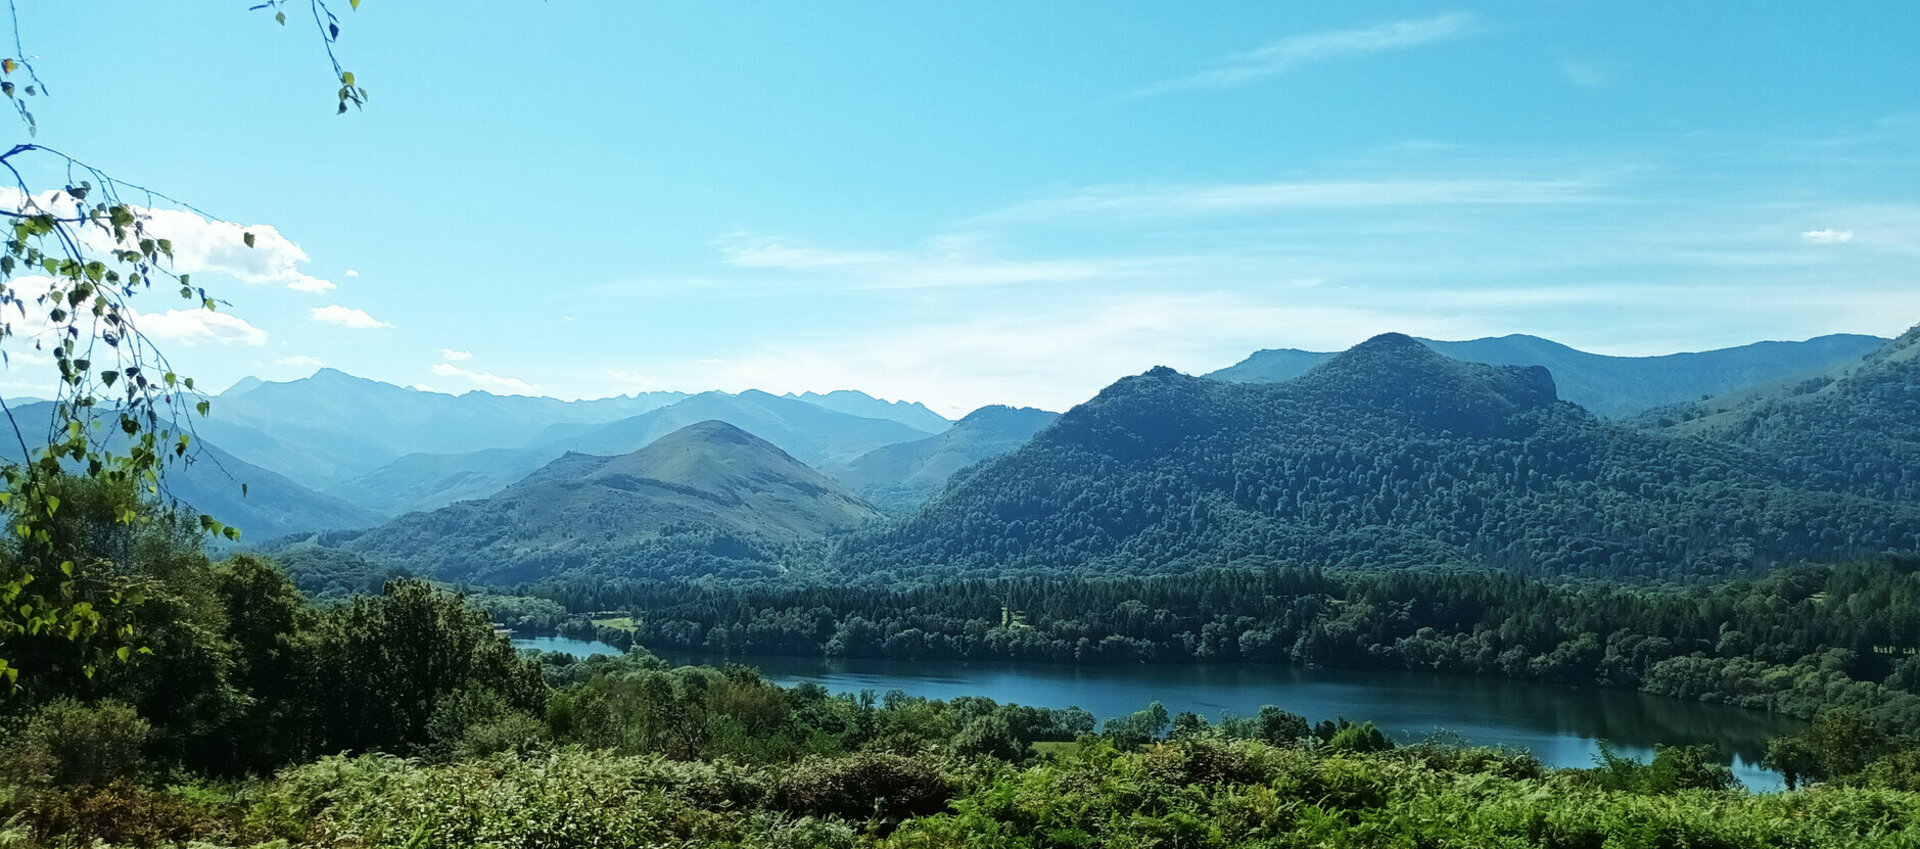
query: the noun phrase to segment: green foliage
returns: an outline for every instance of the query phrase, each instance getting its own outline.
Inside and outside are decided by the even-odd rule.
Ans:
[[[121,199],[122,189],[141,192],[150,204],[165,197],[123,183],[86,164],[36,144],[18,144],[0,155],[0,164],[15,176],[20,194],[13,209],[1,211],[9,222],[0,260],[0,351],[29,346],[51,358],[58,373],[49,421],[25,424],[4,410],[17,450],[0,467],[0,503],[10,514],[15,550],[0,574],[0,679],[16,680],[21,668],[12,650],[15,638],[53,633],[73,640],[103,634],[99,605],[73,597],[67,577],[79,566],[64,554],[50,524],[60,518],[62,479],[71,474],[144,491],[156,491],[166,464],[190,458],[191,432],[181,423],[191,410],[205,415],[207,404],[193,394],[193,380],[176,374],[138,327],[131,300],[161,281],[198,306],[212,311],[219,303],[185,276],[171,273],[172,243],[146,229],[151,211]],[[40,159],[74,177],[87,178],[38,195],[25,184],[21,169]],[[238,532],[203,514],[199,525],[209,533],[237,539]],[[95,655],[121,655],[126,642],[107,639]]]
[[[112,700],[89,706],[66,698],[43,706],[26,720],[17,737],[0,750],[5,777],[25,785],[71,785],[102,786],[112,781],[138,777],[146,765],[145,749],[152,729],[130,706]]]
[[[1394,743],[1370,721],[1354,724],[1341,719],[1337,725],[1331,729],[1332,733],[1325,737],[1325,746],[1331,752],[1369,753],[1387,751],[1394,748]]]
[[[443,718],[436,724],[436,714],[447,710],[467,721],[493,720],[508,711],[543,712],[546,690],[536,666],[520,658],[505,637],[494,634],[485,615],[466,605],[462,597],[442,593],[417,580],[391,581],[380,597],[363,597],[324,612],[302,643],[311,687],[302,700],[315,744],[320,751],[383,751],[410,755],[433,744],[452,745],[457,722]]]
[[[1687,746],[1656,745],[1654,759],[1649,765],[1618,754],[1612,746],[1602,741],[1596,767],[1584,774],[1593,785],[1610,791],[1663,794],[1686,790],[1706,790],[1723,791],[1735,788],[1738,784],[1729,767],[1722,763],[1719,749],[1711,744]]]

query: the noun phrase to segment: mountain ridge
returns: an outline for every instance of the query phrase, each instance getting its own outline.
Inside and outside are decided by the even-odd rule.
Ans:
[[[1495,365],[1543,365],[1553,373],[1560,396],[1604,416],[1619,418],[1668,404],[1693,400],[1850,362],[1884,344],[1887,339],[1857,334],[1832,334],[1799,341],[1764,341],[1728,348],[1645,357],[1622,357],[1590,353],[1544,338],[1521,334],[1459,341],[1417,340],[1428,347],[1451,358]],[[1239,382],[1278,382],[1291,379],[1334,357],[1337,352],[1315,352],[1296,349],[1268,349],[1256,352],[1239,363],[1207,374],[1209,378]]]

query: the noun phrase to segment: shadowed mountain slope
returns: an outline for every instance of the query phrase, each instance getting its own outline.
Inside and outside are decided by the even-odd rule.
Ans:
[[[1018,448],[1059,417],[1057,413],[1031,408],[1017,408],[995,405],[974,411],[942,433],[927,438],[876,448],[843,465],[827,468],[828,472],[876,505],[893,510],[913,508],[940,491],[954,474],[972,465]]]

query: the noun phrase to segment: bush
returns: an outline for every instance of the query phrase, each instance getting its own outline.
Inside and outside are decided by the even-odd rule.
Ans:
[[[833,816],[856,821],[875,817],[890,821],[942,812],[956,791],[954,784],[940,769],[921,760],[890,753],[864,752],[837,759],[811,758],[795,766],[782,777],[776,789],[776,805],[795,815]]]
[[[98,785],[136,776],[145,767],[144,750],[150,735],[150,725],[125,704],[109,701],[91,707],[72,700],[59,700],[40,709],[27,722],[19,740],[3,752],[6,776],[19,783],[33,785]]]
[[[145,847],[203,838],[221,830],[221,821],[165,794],[135,786],[118,777],[107,784],[48,788],[33,795],[25,806],[22,819],[43,842],[58,839]]]
[[[953,739],[953,745],[956,752],[969,756],[988,756],[1011,762],[1021,761],[1026,756],[1026,747],[1015,737],[1010,724],[1004,716],[995,714],[972,718]]]

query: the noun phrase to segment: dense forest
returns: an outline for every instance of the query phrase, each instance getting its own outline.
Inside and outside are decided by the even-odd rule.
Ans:
[[[1365,721],[1292,715],[1280,705],[1214,720],[1153,705],[1103,722],[1083,711],[1028,708],[975,697],[933,702],[895,692],[833,695],[818,687],[777,688],[747,668],[672,667],[643,651],[586,660],[516,653],[479,606],[415,579],[387,580],[378,593],[315,603],[271,560],[250,554],[212,560],[194,531],[111,487],[76,483],[67,488],[53,545],[76,565],[68,590],[99,605],[112,633],[131,636],[133,652],[50,633],[14,641],[23,674],[0,702],[0,839],[17,846],[297,845],[302,846],[1147,846],[1360,845],[1699,846],[1899,845],[1920,809],[1920,750],[1888,711],[1830,706],[1804,732],[1773,741],[1767,760],[1809,790],[1754,796],[1740,789],[1711,747],[1663,746],[1648,763],[1604,752],[1591,769],[1552,770],[1524,753],[1428,743],[1399,746]],[[1762,610],[1775,598],[1811,599],[1862,584],[1847,603],[1911,604],[1910,563],[1779,575],[1740,589],[1660,599],[1594,591],[1590,629],[1654,618],[1684,633],[1719,615],[1716,605],[1757,608],[1727,618],[1754,630],[1753,650],[1791,652],[1806,643],[1898,636],[1825,616]],[[1218,574],[1186,591],[1167,581],[1127,586],[1158,605],[1294,594],[1305,607],[1354,579],[1296,571]],[[1043,598],[1096,610],[1122,585],[1073,587],[1034,580],[1020,585],[900,592],[929,608],[938,594],[984,609],[1002,589],[1032,606],[1021,617],[1047,621]],[[1541,617],[1568,601],[1538,584],[1460,581],[1453,601],[1461,622],[1493,615],[1463,607],[1477,591],[1529,598]],[[1412,575],[1378,584],[1377,603],[1437,590],[1447,577]],[[561,603],[478,598],[497,611],[552,616]],[[1888,680],[1912,675],[1912,664],[1895,663]]]
[[[1599,580],[1561,582],[1464,569],[1367,572],[1310,569],[1210,570],[1182,576],[1106,579],[1032,578],[960,581],[896,587],[734,586],[639,582],[561,581],[520,589],[538,599],[491,598],[496,621],[544,630],[561,629],[615,643],[736,655],[775,654],[907,659],[991,659],[1083,663],[1251,662],[1492,674],[1518,679],[1627,688],[1805,716],[1841,703],[1872,713],[1896,727],[1920,730],[1920,560],[1786,568],[1757,579],[1652,587]],[[619,626],[597,626],[566,611],[622,611]]]
[[[1726,574],[1801,560],[1829,561],[1920,549],[1920,508],[1889,491],[1803,486],[1789,468],[1743,445],[1610,424],[1556,398],[1545,369],[1488,366],[1449,360],[1406,337],[1388,334],[1365,343],[1300,377],[1281,384],[1227,384],[1159,370],[1121,381],[1067,414],[1022,449],[957,476],[948,489],[906,520],[854,536],[838,546],[833,562],[844,575],[935,580],[959,576],[1170,573],[1205,566],[1304,563],[1353,568],[1461,564],[1517,569],[1535,574],[1644,577]],[[1885,379],[1904,388],[1920,385],[1915,362],[1902,359]],[[1911,419],[1890,419],[1883,426],[1912,430]]]

